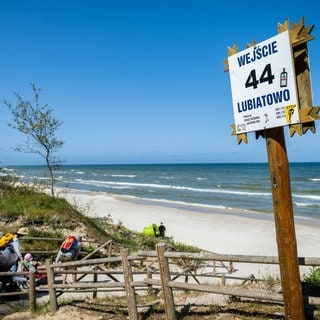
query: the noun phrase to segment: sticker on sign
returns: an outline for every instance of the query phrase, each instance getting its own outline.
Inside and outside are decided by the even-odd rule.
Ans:
[[[237,134],[299,123],[299,110],[296,84],[296,80],[289,36],[289,32],[287,31],[275,36],[238,53],[228,57],[228,61],[234,114],[236,132]]]

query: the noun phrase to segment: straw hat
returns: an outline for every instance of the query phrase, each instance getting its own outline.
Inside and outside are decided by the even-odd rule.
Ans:
[[[24,227],[23,227],[19,228],[19,230],[15,233],[18,235],[24,235],[28,234],[28,229]]]

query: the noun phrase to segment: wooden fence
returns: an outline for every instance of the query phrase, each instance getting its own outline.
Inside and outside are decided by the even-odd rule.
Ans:
[[[48,285],[36,287],[32,283],[35,279],[34,275],[30,274],[29,304],[31,309],[36,309],[36,296],[38,291],[46,291],[49,295],[51,312],[55,313],[58,309],[59,298],[62,294],[73,293],[82,294],[91,292],[94,299],[100,293],[119,292],[126,296],[128,308],[129,319],[138,320],[138,311],[136,297],[137,292],[142,290],[149,293],[155,290],[162,290],[163,294],[166,319],[171,320],[176,319],[176,310],[174,300],[174,291],[183,290],[207,292],[236,297],[242,297],[262,301],[283,302],[283,296],[279,294],[235,288],[230,286],[226,286],[226,282],[232,279],[232,281],[238,280],[242,282],[249,281],[263,281],[263,279],[257,279],[251,275],[244,278],[232,276],[234,263],[248,263],[278,265],[278,257],[233,255],[223,255],[205,252],[201,253],[169,252],[164,244],[157,244],[157,251],[140,251],[134,254],[130,254],[128,249],[121,249],[120,256],[97,259],[90,259],[86,256],[83,260],[55,264],[50,260],[46,260],[45,271],[48,277]],[[58,277],[64,273],[69,274],[75,272],[63,269],[69,266],[77,266],[78,282],[62,284]],[[299,266],[320,267],[320,258],[299,258]],[[305,300],[307,305],[320,305],[320,294],[312,296],[305,293]],[[199,267],[204,265],[212,271],[204,273],[198,273]],[[223,268],[223,272],[217,273],[217,268]]]

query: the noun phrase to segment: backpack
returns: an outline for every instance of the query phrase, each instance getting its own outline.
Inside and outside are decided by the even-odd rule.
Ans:
[[[0,240],[0,249],[2,249],[6,248],[9,243],[11,242],[14,237],[15,236],[11,233],[7,233],[1,237]]]
[[[77,241],[75,237],[76,236],[70,235],[64,240],[65,241],[61,244],[60,249],[62,253],[66,253],[70,251],[73,248]]]

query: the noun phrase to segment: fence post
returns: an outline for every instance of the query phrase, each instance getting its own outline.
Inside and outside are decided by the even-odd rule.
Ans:
[[[93,283],[97,283],[98,281],[98,274],[96,273],[94,273],[93,278]],[[93,292],[93,299],[96,299],[97,297],[97,287]],[[96,271],[98,270],[98,268],[96,265],[93,270]]]
[[[123,268],[124,280],[126,292],[128,307],[128,311],[129,319],[132,320],[138,320],[138,314],[136,301],[134,287],[131,286],[131,282],[133,281],[133,277],[130,263],[128,260],[129,249],[122,249],[121,252],[121,256]]]
[[[108,252],[108,257],[111,257],[112,253],[113,244],[112,240],[109,244],[107,252]]]
[[[29,274],[29,307],[32,311],[36,310],[36,282],[35,271],[31,271]]]
[[[176,320],[175,307],[172,289],[168,286],[168,282],[170,281],[170,271],[168,262],[164,255],[165,251],[165,244],[159,244],[156,246],[157,250],[157,251],[159,266],[161,280],[164,297],[164,302],[166,317],[167,320]]]
[[[234,262],[230,261],[230,265],[229,274],[232,274],[234,270],[233,263]]]
[[[221,277],[221,285],[224,286],[226,285],[226,278],[225,274],[222,274]]]
[[[153,288],[151,284],[148,284],[147,287],[148,289],[147,290],[149,295],[153,295]],[[148,268],[147,273],[147,277],[148,279],[152,279],[152,270],[151,272],[150,268]]]
[[[51,267],[52,260],[51,259],[47,259],[46,262],[46,269],[48,285],[48,289],[50,300],[50,305],[52,313],[53,313],[57,312],[58,308],[57,298],[56,296],[56,292],[53,286],[55,282],[54,269],[52,268]]]

